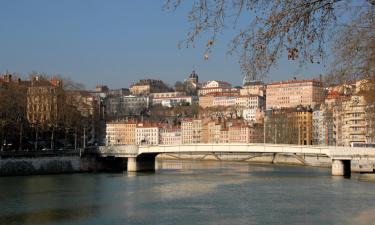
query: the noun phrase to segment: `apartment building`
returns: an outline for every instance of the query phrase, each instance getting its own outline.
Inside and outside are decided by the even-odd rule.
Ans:
[[[227,82],[223,81],[218,81],[214,80],[212,81],[208,81],[202,85],[202,88],[198,90],[198,94],[199,96],[203,96],[208,94],[211,93],[215,93],[230,92],[231,90],[231,84]]]
[[[135,130],[135,136],[136,144],[139,145],[158,145],[160,140],[159,133],[160,128],[159,127],[157,124],[148,124],[138,123]]]
[[[109,145],[120,145],[135,144],[136,142],[135,135],[135,131],[137,124],[135,121],[112,121],[114,122],[110,122],[106,123],[106,144]]]
[[[325,96],[322,82],[315,80],[294,80],[290,81],[284,81],[272,83],[267,85],[266,91],[267,95],[266,102],[266,109],[277,108],[288,108],[300,106],[311,107],[313,108],[323,102]]]
[[[160,131],[160,144],[169,145],[178,145],[182,144],[182,135],[181,128],[179,127],[173,127],[169,128],[161,128]]]
[[[182,140],[182,144],[199,143],[203,142],[202,141],[202,120],[200,119],[196,119],[186,118],[188,119],[183,119],[181,122],[181,130]]]

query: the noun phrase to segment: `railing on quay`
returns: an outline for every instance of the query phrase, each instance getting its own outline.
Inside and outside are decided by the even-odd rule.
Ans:
[[[25,151],[27,150],[0,151],[0,158],[4,159],[9,158],[29,158],[48,157],[52,157],[65,156],[63,157],[72,156],[81,156],[81,155],[83,151],[82,149],[68,149],[64,150],[43,150],[35,151],[36,150]]]

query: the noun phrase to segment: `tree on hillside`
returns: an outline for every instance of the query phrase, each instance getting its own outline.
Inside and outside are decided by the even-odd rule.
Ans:
[[[209,35],[205,56],[209,54],[216,42],[217,35],[229,27],[237,27],[239,33],[231,40],[229,53],[240,52],[241,67],[244,73],[253,77],[265,75],[285,52],[289,60],[297,60],[301,63],[320,63],[328,51],[326,43],[337,34],[338,28],[354,21],[360,22],[362,14],[374,14],[374,7],[375,1],[371,0],[267,0],[195,0],[188,18],[191,26],[186,39],[181,43],[191,46],[199,36]],[[166,8],[173,11],[182,4],[182,0],[166,0]]]

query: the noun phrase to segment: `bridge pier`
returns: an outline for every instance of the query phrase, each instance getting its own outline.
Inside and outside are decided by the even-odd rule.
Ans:
[[[127,160],[127,171],[130,172],[152,171],[155,171],[155,156],[140,156],[136,157],[128,157]]]
[[[332,175],[335,176],[350,176],[351,172],[351,161],[349,160],[344,160],[332,159]]]

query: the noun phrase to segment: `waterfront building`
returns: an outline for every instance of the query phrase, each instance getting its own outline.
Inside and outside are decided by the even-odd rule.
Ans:
[[[178,145],[182,144],[182,139],[181,128],[179,127],[173,127],[169,128],[161,128],[160,131],[160,144],[169,145]]]
[[[307,107],[300,106],[296,108],[286,108],[278,109],[266,110],[265,123],[266,143],[287,144],[312,145],[312,109]]]
[[[312,130],[313,132],[312,123],[312,112],[313,112],[311,108],[299,106],[296,109],[291,115],[292,115],[292,119],[295,123],[294,125],[298,130],[298,143],[296,144],[303,145],[312,145]]]
[[[363,96],[353,95],[347,100],[342,102],[342,108],[341,112],[342,120],[342,140],[343,138],[342,144],[345,146],[349,146],[353,143],[366,143],[366,102]]]
[[[225,127],[221,129],[220,134],[220,143],[229,143],[229,129]]]
[[[203,124],[202,127],[202,142],[205,143],[220,143],[221,133],[221,131],[223,127],[223,124],[219,122],[221,121],[216,120],[214,121],[209,121]]]
[[[313,144],[316,145],[334,145],[334,126],[333,111],[332,107],[328,107],[327,105],[322,105],[320,108],[313,111],[313,117],[312,115],[313,123]]]
[[[228,135],[229,143],[249,143],[249,138],[250,136],[249,131],[250,133],[250,129],[247,125],[243,124],[234,124],[228,128]]]
[[[159,143],[160,138],[159,135],[159,125],[156,124],[140,123],[136,125],[135,134],[136,144],[139,145],[145,144],[146,145],[158,145]]]
[[[321,81],[313,80],[294,80],[290,81],[284,81],[272,83],[267,85],[266,91],[267,95],[266,100],[266,105],[267,109],[276,108],[288,108],[300,106],[310,107],[314,108],[320,104],[324,101],[324,91],[323,86]]]
[[[48,80],[42,77],[38,76],[34,76],[31,81],[31,85],[27,91],[27,117],[28,121],[32,124],[45,124],[47,125],[52,123],[55,124],[62,118],[63,114],[63,107],[65,100],[65,96],[63,92],[62,85],[62,81],[58,79],[54,79]]]
[[[135,136],[135,131],[137,124],[135,121],[113,121],[115,122],[110,122],[106,123],[106,144],[109,145],[121,145],[134,144],[136,143]]]
[[[181,121],[181,128],[182,140],[182,144],[199,143],[203,142],[202,141],[202,120],[200,119],[196,119],[186,118]]]

